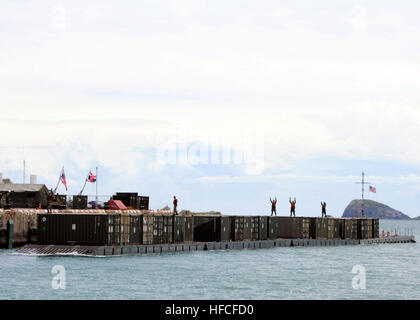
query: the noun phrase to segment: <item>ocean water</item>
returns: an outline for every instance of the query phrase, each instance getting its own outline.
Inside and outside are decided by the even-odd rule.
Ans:
[[[114,257],[44,257],[15,255],[13,250],[0,250],[0,299],[235,299],[413,299],[420,299],[420,244],[393,244],[354,246],[322,247],[303,247],[235,250],[137,255]],[[382,220],[381,229],[397,228],[403,233],[409,230],[420,240],[420,221],[404,221]],[[53,278],[58,275],[52,273],[53,266],[62,266],[65,271],[65,288],[53,289]],[[354,289],[352,283],[355,276],[364,276],[352,273],[353,267],[358,265],[365,269],[365,289]]]

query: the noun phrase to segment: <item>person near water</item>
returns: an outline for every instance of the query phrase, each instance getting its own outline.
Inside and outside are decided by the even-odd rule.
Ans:
[[[273,201],[270,196],[270,201],[272,205],[271,210],[271,216],[273,216],[273,212],[277,217],[276,211],[276,207],[277,199],[276,197]]]
[[[295,211],[296,199],[295,197],[293,201],[291,201],[291,198],[289,198],[289,203],[291,204],[290,215],[291,216],[295,216]]]
[[[176,196],[174,196],[173,205],[173,211],[176,216],[177,214],[177,208],[178,198],[177,200]]]
[[[325,202],[321,202],[322,210],[322,217],[326,217],[326,204]]]

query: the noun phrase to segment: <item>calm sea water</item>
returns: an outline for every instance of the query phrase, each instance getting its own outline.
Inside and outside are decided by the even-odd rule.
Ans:
[[[12,250],[0,250],[0,299],[420,299],[420,244],[399,244],[331,247],[305,247],[196,252],[155,254],[114,257],[43,257],[14,255]],[[420,241],[420,221],[399,221],[383,220],[380,229],[398,228],[403,232],[409,228]],[[360,264],[366,269],[366,289],[355,290],[352,286],[352,267]],[[65,267],[66,285],[65,289],[52,289],[52,268],[57,265]]]

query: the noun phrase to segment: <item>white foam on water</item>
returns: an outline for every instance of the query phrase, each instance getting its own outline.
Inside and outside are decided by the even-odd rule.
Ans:
[[[100,255],[96,255],[82,254],[77,252],[59,253],[50,253],[46,254],[38,253],[34,253],[28,252],[24,253],[20,252],[14,252],[10,254],[16,255],[29,256],[46,257],[50,257],[54,256],[59,257],[68,256],[81,257],[100,258],[104,258],[108,256]]]

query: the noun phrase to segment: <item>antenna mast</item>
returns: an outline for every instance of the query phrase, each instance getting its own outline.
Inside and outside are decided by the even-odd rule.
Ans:
[[[357,184],[361,184],[362,186],[362,196],[361,213],[362,217],[366,216],[364,214],[364,185],[369,184],[371,183],[369,182],[365,182],[364,180],[365,174],[366,173],[362,172],[362,181],[360,182],[356,182]]]
[[[26,180],[25,182],[26,178],[26,162],[27,161],[23,160],[23,184],[25,184]]]

